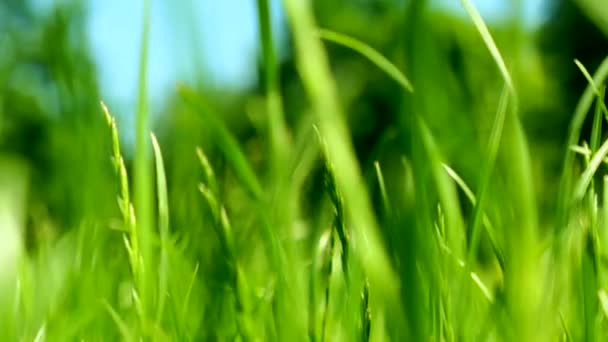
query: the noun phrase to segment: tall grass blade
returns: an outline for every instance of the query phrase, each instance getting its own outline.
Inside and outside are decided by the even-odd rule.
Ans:
[[[158,272],[159,280],[156,319],[158,325],[162,318],[164,310],[167,293],[169,271],[168,266],[168,259],[167,252],[169,240],[169,211],[167,189],[165,170],[161,150],[155,134],[151,134],[151,139],[154,153],[156,169],[156,178],[158,209],[158,219],[160,239],[160,259]]]
[[[482,170],[479,188],[476,196],[477,200],[474,211],[469,231],[471,232],[471,242],[468,251],[466,262],[467,271],[473,267],[472,262],[477,252],[480,238],[480,232],[481,224],[483,219],[486,196],[489,185],[495,165],[501,140],[509,99],[509,93],[508,88],[505,88],[501,95],[498,108],[491,132],[488,144],[487,158]]]
[[[510,91],[515,95],[515,88],[512,79],[500,52],[495,43],[494,40],[481,16],[471,0],[459,0],[472,20],[475,26],[478,30],[486,46],[489,50],[501,73]]]
[[[286,161],[288,149],[287,127],[285,122],[283,108],[282,99],[280,94],[279,71],[273,37],[272,23],[270,16],[270,7],[269,0],[257,0],[259,29],[262,46],[262,52],[264,64],[266,96],[267,96],[266,103],[268,112],[270,140],[272,145],[271,156],[272,161],[273,179],[276,179],[280,172],[282,166]]]
[[[151,249],[153,226],[153,204],[152,183],[149,144],[149,115],[147,85],[150,18],[150,0],[144,0],[143,17],[139,64],[138,88],[136,118],[136,145],[134,170],[135,174],[135,205],[138,229],[138,236],[143,266],[142,277],[138,279],[144,315],[149,314],[152,293],[150,287],[152,280],[152,271]]]

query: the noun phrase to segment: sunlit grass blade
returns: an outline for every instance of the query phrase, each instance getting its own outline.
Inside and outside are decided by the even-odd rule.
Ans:
[[[410,92],[415,91],[411,83],[408,79],[397,67],[381,54],[368,45],[358,40],[346,35],[326,29],[319,29],[318,34],[323,39],[349,48],[361,54],[392,78],[406,90]]]
[[[382,201],[384,208],[387,213],[390,213],[390,204],[386,189],[386,187],[384,177],[381,168],[380,163],[377,161],[374,162],[374,167],[376,172],[376,176],[378,181],[378,186],[379,186],[382,199]]]
[[[151,137],[155,160],[156,170],[157,197],[158,205],[158,219],[160,239],[160,259],[158,268],[159,284],[157,292],[158,297],[156,305],[157,310],[156,315],[156,321],[158,326],[162,318],[164,310],[167,293],[168,275],[169,271],[168,266],[167,245],[169,242],[169,211],[167,189],[165,170],[161,150],[155,135],[151,133]]]
[[[209,126],[209,130],[218,146],[222,151],[227,160],[230,162],[236,174],[249,192],[257,199],[261,199],[263,195],[262,187],[254,171],[240,147],[236,138],[230,133],[228,129],[213,110],[200,95],[193,90],[180,84],[177,89],[181,97],[197,109],[203,112],[206,122]]]
[[[588,71],[585,67],[579,60],[575,59],[574,62],[586,79],[588,83],[592,88],[598,98],[604,98],[605,92],[605,86],[598,86]],[[603,112],[605,117],[608,119],[608,109],[603,101],[597,103],[602,113]]]
[[[574,62],[586,79],[589,85],[590,85],[597,96],[601,96],[600,94],[600,90],[599,88],[594,81],[593,78],[585,67],[578,59],[574,59]]]
[[[478,30],[486,46],[489,50],[501,73],[510,91],[515,95],[515,88],[512,79],[500,52],[495,43],[494,40],[481,16],[471,0],[459,0],[473,21],[474,25]]]
[[[598,295],[600,306],[604,315],[607,320],[608,318],[608,293],[605,291],[607,290],[601,289],[603,290],[599,290]]]
[[[570,151],[571,151],[582,156],[590,159],[591,158],[593,154],[589,147],[585,146],[570,146]],[[608,165],[608,158],[605,158],[601,161],[605,164]]]

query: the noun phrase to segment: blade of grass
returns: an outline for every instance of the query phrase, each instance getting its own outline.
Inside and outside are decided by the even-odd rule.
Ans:
[[[102,303],[104,307],[109,314],[116,325],[121,335],[123,340],[128,341],[135,341],[131,333],[127,324],[105,299]]]
[[[601,142],[602,128],[602,112],[605,107],[604,98],[605,90],[605,86],[602,86],[596,101],[596,105],[592,130],[592,135],[590,143],[590,149],[594,154],[599,147]]]
[[[380,164],[377,160],[374,163],[374,167],[375,169],[378,182],[378,185],[380,189],[382,200],[383,205],[386,212],[386,213],[390,214],[390,204],[387,193],[386,188],[386,187]]]
[[[257,0],[258,14],[258,18],[264,65],[267,109],[269,117],[269,124],[270,140],[272,144],[272,150],[270,154],[272,159],[272,169],[274,174],[271,179],[277,179],[286,160],[288,143],[287,134],[287,129],[284,117],[282,99],[280,95],[279,84],[279,71],[277,63],[272,32],[272,23],[270,19],[269,7],[269,0]]]
[[[603,313],[606,319],[608,319],[608,293],[605,291],[607,290],[600,289],[598,293],[599,302],[602,309],[602,313]]]
[[[392,63],[381,54],[368,45],[358,40],[346,35],[326,29],[319,29],[318,32],[319,37],[325,40],[350,48],[365,57],[397,82],[406,90],[410,92],[414,92],[414,89],[411,83],[405,75]]]
[[[473,4],[471,0],[459,0],[472,20],[475,26],[478,30],[485,44],[497,65],[510,91],[515,94],[514,84],[502,57],[484,21],[476,8]]]
[[[181,310],[180,314],[182,318],[186,317],[186,315],[189,309],[190,299],[190,298],[195,281],[196,283],[196,278],[198,274],[199,267],[199,263],[197,262],[191,275],[181,308]]]
[[[135,174],[135,204],[137,220],[139,245],[141,253],[141,262],[143,266],[142,276],[138,280],[143,315],[149,314],[152,293],[150,288],[152,272],[151,248],[153,217],[151,164],[148,136],[149,126],[149,114],[147,88],[149,33],[150,29],[150,0],[144,0],[141,42],[139,60],[139,73],[136,118],[136,145],[134,170]]]
[[[487,190],[489,186],[495,165],[501,140],[509,99],[509,90],[505,87],[501,95],[496,115],[489,138],[487,156],[481,174],[481,178],[476,198],[477,198],[471,223],[469,230],[471,233],[471,241],[466,260],[466,264],[467,272],[473,268],[473,259],[476,255],[478,248],[480,237],[480,229],[483,216]]]
[[[502,248],[498,242],[496,235],[496,229],[485,212],[482,218],[484,226],[486,227],[486,232],[489,236],[492,247],[498,258],[501,266],[504,266],[504,253]],[[473,192],[463,179],[451,168],[448,165],[444,164],[442,165],[448,174],[455,182],[469,200],[472,205],[476,205],[476,198]]]
[[[605,94],[605,86],[599,86],[597,85],[588,71],[585,67],[579,60],[575,59],[574,62],[586,79],[593,89],[598,98],[603,98]],[[605,117],[608,119],[608,109],[603,101],[597,103],[600,108],[601,112],[603,112]]]
[[[296,62],[306,90],[318,117],[321,134],[327,143],[328,158],[335,170],[336,182],[345,199],[346,211],[353,224],[353,234],[357,244],[356,253],[370,280],[370,287],[372,302],[375,294],[380,299],[397,298],[398,281],[379,236],[379,228],[365,187],[361,175],[347,127],[339,103],[335,83],[331,76],[327,55],[318,37],[315,23],[309,3],[295,0],[285,0],[284,4],[293,34],[297,51]]]
[[[465,235],[464,222],[460,208],[458,197],[454,184],[445,172],[443,171],[439,149],[430,131],[423,121],[419,120],[420,131],[422,136],[422,142],[431,165],[431,169],[433,180],[437,189],[440,203],[446,218],[446,231],[447,237],[446,239],[448,246],[456,258],[460,259],[464,259],[465,253]]]
[[[151,133],[151,139],[154,153],[156,169],[157,196],[158,200],[158,216],[160,239],[160,259],[158,271],[159,279],[156,319],[157,326],[159,325],[163,315],[167,293],[168,275],[167,245],[169,241],[169,211],[167,189],[165,170],[161,150],[155,135]]]

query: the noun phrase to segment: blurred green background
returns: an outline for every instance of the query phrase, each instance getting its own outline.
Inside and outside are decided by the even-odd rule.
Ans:
[[[112,139],[99,102],[103,100],[117,120],[126,167],[132,184],[135,153],[135,120],[143,1],[43,1],[1,0],[0,11],[0,229],[16,226],[21,233],[0,238],[1,250],[17,245],[32,264],[19,286],[20,309],[3,309],[6,337],[20,341],[35,338],[42,327],[49,340],[70,340],[86,336],[98,341],[119,337],[112,318],[99,303],[101,297],[114,307],[130,326],[135,315],[123,297],[130,271],[119,228],[121,213],[116,198],[121,188],[112,166]],[[174,275],[168,286],[182,296],[195,266],[197,281],[190,299],[194,307],[163,321],[153,332],[132,330],[155,339],[230,340],[236,332],[231,291],[233,261],[225,256],[199,187],[205,172],[196,158],[195,147],[202,147],[215,169],[221,201],[227,208],[234,231],[237,253],[255,298],[264,298],[262,285],[273,272],[263,237],[264,220],[280,220],[281,205],[298,207],[288,230],[274,229],[278,237],[295,243],[307,268],[313,262],[315,249],[333,215],[334,200],[327,193],[327,169],[319,151],[311,103],[299,74],[288,17],[279,1],[270,1],[270,19],[277,55],[279,84],[290,155],[296,161],[287,179],[298,184],[293,203],[283,203],[266,213],[252,201],[219,138],[209,116],[218,119],[238,144],[268,195],[283,186],[274,170],[265,84],[267,77],[260,44],[257,2],[251,0],[171,2],[152,0],[148,90],[152,130],[158,137],[165,162]],[[317,26],[349,35],[371,46],[402,70],[416,87],[413,94],[404,93],[400,85],[362,56],[337,44],[325,44],[353,146],[380,225],[382,239],[404,286],[417,280],[403,260],[426,254],[405,249],[426,247],[394,229],[411,225],[421,195],[431,203],[439,196],[426,189],[431,177],[408,181],[403,167],[417,160],[416,126],[408,117],[412,111],[423,117],[443,159],[476,191],[480,181],[488,140],[504,82],[478,32],[457,0],[327,0],[311,1]],[[557,220],[557,201],[570,120],[588,81],[573,62],[577,58],[592,74],[608,52],[608,7],[602,0],[488,1],[475,1],[505,60],[518,93],[518,112],[529,148],[541,240],[553,234]],[[488,236],[483,235],[478,256],[479,270],[491,287],[498,287],[502,276]],[[510,201],[509,158],[501,156],[488,195],[488,202]],[[402,296],[406,324],[395,318],[394,326],[408,326],[402,336],[387,328],[393,338],[429,336],[416,330],[416,315],[426,309],[406,309],[418,300],[404,292]],[[391,201],[402,215],[386,212],[374,164],[381,164]],[[457,340],[484,340],[473,332],[474,318],[486,316],[472,309],[470,319],[451,337]],[[205,110],[196,109],[177,92],[178,84],[196,93],[205,103]],[[504,222],[518,210],[498,204],[487,209],[490,216]],[[475,214],[464,193],[458,192],[459,207],[466,222]],[[587,328],[573,324],[574,340],[591,339]],[[263,340],[290,336],[278,327],[260,335]],[[258,315],[280,320],[280,309],[273,307]],[[554,316],[574,320],[579,311],[564,309]],[[590,114],[580,140],[587,140],[593,124]],[[262,318],[258,329],[278,323]],[[551,331],[560,325],[552,321],[546,331]],[[333,338],[351,340],[346,333]],[[506,222],[499,230],[509,234]]]

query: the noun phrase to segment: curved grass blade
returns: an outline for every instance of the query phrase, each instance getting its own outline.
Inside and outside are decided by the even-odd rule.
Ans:
[[[489,50],[499,69],[509,89],[512,93],[516,93],[513,82],[502,57],[486,25],[478,11],[471,1],[472,0],[461,0],[460,2],[473,21],[481,36],[486,46]]]
[[[501,140],[505,120],[509,99],[509,92],[506,87],[502,93],[499,101],[499,105],[491,132],[488,144],[488,154],[486,163],[483,168],[481,176],[481,183],[479,186],[473,217],[470,229],[471,235],[471,244],[468,251],[466,262],[466,267],[470,269],[474,257],[477,252],[480,236],[480,228],[484,213],[484,207],[487,191],[495,165]]]
[[[494,251],[495,252],[501,266],[505,265],[504,264],[504,253],[502,248],[499,244],[496,238],[496,230],[486,213],[484,213],[482,219],[491,244]],[[451,168],[448,165],[444,164],[442,165],[448,174],[454,181],[463,192],[467,198],[468,198],[472,205],[476,205],[477,200],[474,193],[462,178]]]
[[[219,147],[222,151],[227,159],[231,164],[237,176],[251,194],[257,199],[261,199],[263,195],[263,191],[256,175],[235,138],[229,131],[225,125],[217,116],[217,115],[201,96],[187,86],[182,85],[178,85],[177,89],[180,96],[189,103],[202,111],[205,116],[206,121],[210,127],[210,131]]]
[[[397,67],[381,54],[368,45],[358,40],[346,35],[326,29],[319,29],[318,34],[320,38],[349,48],[357,52],[365,57],[401,85],[405,89],[410,92],[414,92],[414,89],[411,83],[408,79]]]
[[[165,171],[162,154],[159,144],[155,135],[151,133],[151,137],[155,160],[158,204],[159,234],[160,232],[160,249],[159,280],[158,296],[156,317],[157,325],[159,324],[163,314],[165,304],[168,280],[168,271],[167,244],[169,240],[169,213],[167,189]]]
[[[582,63],[578,60],[574,58],[574,62],[586,79],[591,86],[597,97],[603,99],[605,91],[605,88],[597,85],[588,71]],[[598,104],[605,116],[608,118],[608,109],[603,101],[599,101]]]

